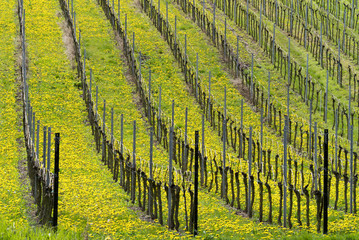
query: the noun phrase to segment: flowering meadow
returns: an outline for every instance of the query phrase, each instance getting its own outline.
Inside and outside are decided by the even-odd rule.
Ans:
[[[348,101],[348,81],[341,87],[331,77],[328,93],[340,100],[343,110],[341,130],[335,142],[335,122],[331,111],[326,123],[323,107],[314,111],[310,119],[308,106],[294,86],[289,89],[291,120],[302,124],[299,129],[303,134],[289,137],[304,145],[303,149],[291,141],[284,150],[284,116],[287,109],[287,80],[273,64],[256,39],[238,24],[246,19],[233,20],[233,9],[245,6],[254,17],[262,16],[257,7],[267,0],[249,2],[226,0],[220,3],[214,1],[78,0],[5,0],[0,5],[0,164],[0,239],[289,239],[359,239],[357,207],[357,142],[358,120],[353,117],[354,140],[348,140],[345,131],[345,107],[353,100],[352,114],[357,114],[358,84],[353,88],[354,97]],[[30,102],[41,130],[50,127],[50,170],[54,169],[55,133],[60,133],[60,163],[58,199],[58,224],[56,228],[51,227],[52,222],[40,226],[33,195],[37,186],[31,191],[27,168],[37,168],[29,164],[29,154],[24,143],[23,113],[21,67],[25,68]],[[134,185],[136,199],[132,200],[129,189],[114,177],[114,170],[104,164],[106,139],[101,139],[102,149],[96,148],[93,127],[83,91],[84,81],[90,85],[90,98],[97,104],[93,108],[103,131],[109,136],[113,134],[115,151],[124,148],[125,167],[131,166],[129,160],[136,158],[137,166],[124,181]],[[267,99],[268,71],[271,75],[270,102],[282,111],[279,130],[269,123],[269,117],[260,117],[262,109],[251,100],[242,75],[237,76],[228,66],[223,47],[231,46],[237,51],[242,71],[254,75],[252,80],[266,93],[261,97]],[[168,129],[172,123],[179,136],[175,150],[154,138],[154,150],[150,152],[150,137],[154,122],[149,121],[140,93],[145,88],[145,96],[164,122],[164,128]],[[198,187],[198,235],[194,237],[192,226],[195,204],[193,197],[195,179],[194,166],[195,130],[200,132],[200,155],[205,163],[206,183]],[[187,81],[186,68],[197,69],[198,56],[198,84],[204,92],[211,91],[209,103],[218,114],[218,127],[204,114],[207,103],[201,104]],[[323,234],[324,176],[324,128],[330,131],[329,152],[329,195],[328,234]],[[312,53],[295,37],[291,41],[292,57],[305,70],[306,55]],[[160,198],[153,197],[139,176],[136,184],[135,171],[149,177],[151,156],[153,160],[153,179],[159,186]],[[178,209],[174,208],[177,228],[169,227],[169,204],[177,204],[169,200],[169,182],[179,188]],[[325,86],[326,72],[310,55],[309,72],[321,86]],[[169,160],[174,152],[182,152],[184,147],[191,151],[189,168],[184,170],[181,161],[184,157],[175,158],[170,182]],[[26,60],[21,53],[19,11],[19,3],[24,6]],[[213,44],[210,33],[199,26],[198,18],[214,21],[207,26],[217,32],[220,44]],[[286,41],[290,34],[284,29],[276,29],[278,46],[286,50]],[[224,123],[223,111],[230,120],[226,124],[235,124],[235,140],[242,133],[241,143],[232,144],[233,136]],[[152,216],[148,206],[141,207],[141,201],[146,202],[146,194],[155,200],[156,217]],[[283,226],[283,185],[286,189],[286,221],[290,225]],[[342,58],[344,66],[355,63],[344,51]],[[46,158],[46,150],[41,143],[38,147],[39,158]],[[338,46],[328,38],[323,37],[332,52]],[[270,17],[263,15],[263,24],[270,27],[273,23]],[[313,122],[318,122],[318,136],[314,135]],[[229,169],[223,179],[224,158]],[[267,171],[262,169],[262,158],[268,162]],[[223,144],[223,128],[227,131],[227,143]],[[126,53],[126,43],[122,40],[127,38],[131,51]],[[165,131],[164,142],[172,135]],[[157,205],[161,216],[163,223],[157,217]],[[195,9],[201,10],[196,19],[194,15]],[[113,18],[109,18],[106,9],[110,9]],[[131,53],[136,60],[131,67]],[[134,123],[136,127],[136,141],[134,144]],[[236,146],[245,147],[242,154]],[[141,79],[140,86],[135,78],[139,75]],[[76,59],[76,51],[80,53],[81,59]],[[257,22],[253,19],[250,26],[254,27]],[[83,69],[82,79],[77,69]],[[248,191],[252,199],[248,205]],[[338,28],[347,29],[342,23]],[[125,32],[122,38],[119,28]],[[249,204],[252,211],[246,210]],[[249,137],[250,126],[253,131]],[[281,6],[288,4],[280,1]]]

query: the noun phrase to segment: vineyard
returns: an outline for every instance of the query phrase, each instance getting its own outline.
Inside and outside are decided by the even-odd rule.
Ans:
[[[359,13],[357,1],[279,0],[157,0],[6,0],[1,3],[0,74],[0,239],[191,239],[358,239],[359,210],[358,201],[359,121]]]

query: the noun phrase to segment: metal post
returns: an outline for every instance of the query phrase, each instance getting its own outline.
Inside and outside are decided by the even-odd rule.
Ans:
[[[308,69],[309,67],[309,57],[307,53],[306,71],[306,75],[305,90],[305,100],[306,104],[308,102],[308,98],[309,98],[307,93],[309,77]]]
[[[213,41],[215,44],[215,15],[216,3],[215,5],[216,0],[214,0],[213,11]]]
[[[224,116],[222,128],[223,136],[223,155],[222,157],[223,161],[222,178],[222,198],[225,198],[226,196],[226,158],[226,86],[224,89]]]
[[[244,154],[242,153],[243,139],[242,134],[243,136],[243,98],[241,101],[241,113],[240,128],[241,133],[240,138],[240,149],[239,149],[240,151],[239,156],[243,158],[244,158]]]
[[[251,216],[251,182],[251,178],[250,178],[252,174],[251,175],[252,155],[252,126],[250,126],[249,131],[249,136],[248,153],[248,188],[248,198],[247,203],[248,201],[247,211],[250,218]]]
[[[324,173],[323,200],[323,234],[327,234],[328,232],[328,212],[329,198],[328,179],[328,141],[328,129],[325,129],[324,132]]]
[[[263,5],[261,1],[260,6],[260,15],[259,30],[259,44],[261,47],[261,32],[262,26],[261,28],[262,22],[262,5]]]
[[[39,142],[40,126],[40,120],[38,120],[37,122],[37,126],[36,141],[36,151],[37,159],[39,162]]]
[[[252,59],[251,66],[251,81],[250,92],[251,100],[253,96],[252,95],[254,94],[253,83],[254,85],[253,76],[253,67],[254,61],[253,52],[251,55],[251,61]]]
[[[293,0],[291,0],[290,13],[290,34],[292,37],[293,22]]]
[[[171,213],[172,195],[171,191],[172,181],[172,163],[173,145],[173,127],[174,126],[170,127],[169,148],[169,178],[168,185],[169,183],[168,192],[168,224],[170,227],[171,217]]]
[[[246,7],[247,5],[246,13],[246,17],[247,25],[246,26],[247,34],[249,34],[249,14],[248,16],[249,12],[248,14],[249,8],[249,4],[248,0],[246,0],[246,5],[247,3]]]
[[[196,55],[196,75],[195,90],[195,96],[197,100],[198,97],[198,52]]]
[[[172,100],[172,112],[171,125],[173,129],[174,127],[174,100]]]
[[[96,101],[95,116],[95,121],[97,121],[98,109],[98,86],[96,86]]]
[[[318,190],[318,186],[317,173],[318,169],[317,160],[317,136],[318,138],[317,133],[317,122],[315,122],[314,125],[314,151],[315,149],[314,154],[314,168],[315,166],[314,172],[315,188],[315,190]]]
[[[54,193],[53,198],[54,196],[53,205],[53,218],[52,225],[57,231],[58,219],[58,197],[59,177],[59,153],[60,137],[60,133],[55,133],[55,149],[54,168]]]
[[[123,154],[123,136],[124,132],[123,127],[123,114],[121,114],[121,132],[120,136],[121,134],[120,143],[120,149],[122,156]]]
[[[344,10],[344,21],[343,19],[344,23],[343,34],[342,49],[345,54],[345,37],[346,23],[346,7]]]
[[[46,141],[47,133],[47,129],[46,125],[43,129],[43,168],[46,169],[46,149],[47,151],[46,146]]]
[[[166,24],[168,28],[168,2],[166,2]]]
[[[323,53],[322,38],[322,23],[321,21],[320,30],[320,64],[322,68],[323,66]]]
[[[276,23],[274,23],[273,26],[273,34],[272,49],[272,62],[275,66],[275,31]]]
[[[283,176],[283,217],[283,227],[286,227],[286,223],[287,207],[287,194],[286,189],[287,191],[287,134],[288,130],[289,120],[288,116],[286,116],[284,130],[284,136],[283,140],[284,148],[284,164],[283,171],[284,169]]]
[[[113,124],[114,118],[113,120],[114,116],[114,111],[112,107],[111,109],[111,143],[112,147],[114,143],[114,138],[113,134],[114,128],[114,122]]]
[[[260,172],[264,171],[263,170],[263,153],[262,155],[263,147],[263,108],[261,108],[261,122],[260,137],[260,147],[261,145],[260,150]],[[265,174],[264,172],[263,174]]]
[[[270,123],[270,71],[268,71],[268,99],[267,108],[268,112],[267,115],[268,123]]]
[[[338,155],[337,157],[338,153],[338,109],[336,109],[335,112],[335,170],[337,173],[338,169]]]
[[[324,114],[325,118],[324,116],[325,123],[327,123],[327,112],[328,96],[328,83],[329,73],[327,69],[326,87],[325,104],[325,110]]]
[[[311,133],[312,126],[312,99],[310,102],[310,111],[309,126],[309,157],[311,160],[312,150],[311,146],[312,132]]]
[[[350,139],[350,128],[351,120],[350,122],[351,114],[351,85],[349,85],[349,99],[348,114],[348,139],[350,142],[351,137]]]
[[[208,102],[208,118],[210,121],[211,117],[211,71],[209,71],[209,87]]]
[[[136,202],[135,201],[135,192],[136,182],[135,184],[136,179],[135,175],[136,169],[136,120],[134,120],[133,123],[133,143],[132,164],[132,182],[131,180],[132,189],[131,193],[132,197],[132,203]]]
[[[198,165],[199,157],[199,132],[197,131],[195,131],[195,170],[194,189],[194,218],[193,222],[194,226],[194,236],[198,235],[198,173],[199,163]]]
[[[150,150],[149,171],[149,176],[152,181],[153,178],[153,170],[152,172],[153,164],[153,127],[151,127],[150,134]]]
[[[290,38],[288,38],[288,77],[287,94],[287,109],[288,125],[289,128],[290,111],[289,110],[290,98],[289,93],[291,81],[291,77],[290,79],[291,74],[290,67],[291,67],[290,60]]]
[[[49,127],[48,130],[48,142],[47,149],[48,147],[47,152],[47,169],[46,173],[47,171],[46,178],[46,185],[49,186],[49,179],[50,173],[49,175],[50,169],[50,162],[51,164],[50,158],[51,142],[51,127]]]
[[[204,182],[204,165],[205,149],[205,135],[204,124],[205,118],[203,113],[202,115],[202,150],[201,167],[201,186],[203,186]]]
[[[188,119],[188,109],[186,106],[185,113],[185,128],[184,141],[185,147],[183,153],[183,164],[185,164],[185,168],[183,169],[187,170],[187,162],[185,162],[187,158],[187,137],[188,131],[187,133]]]
[[[353,160],[353,125],[351,125],[351,132],[350,137],[351,135],[350,144],[350,213],[353,213],[353,204],[354,200],[353,196],[354,186],[354,177]]]
[[[150,123],[151,121],[151,69],[149,69],[149,85],[148,85],[149,87],[148,92],[149,96],[148,100],[149,98],[148,111],[148,118]]]
[[[305,33],[304,40],[304,47],[306,48],[307,33],[307,28],[308,14],[308,5],[306,5],[306,9],[305,22],[305,28],[304,35]]]

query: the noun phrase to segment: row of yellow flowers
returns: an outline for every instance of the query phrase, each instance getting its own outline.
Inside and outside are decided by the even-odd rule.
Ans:
[[[137,216],[136,212],[129,209],[128,196],[112,180],[106,168],[102,166],[99,154],[96,153],[90,127],[85,125],[87,117],[84,103],[80,96],[81,92],[75,87],[78,82],[75,71],[71,68],[71,64],[65,53],[66,49],[62,40],[62,32],[59,24],[64,20],[59,12],[61,11],[58,3],[50,4],[46,1],[38,0],[25,3],[27,36],[29,63],[29,74],[30,98],[39,119],[44,119],[41,125],[52,126],[52,132],[61,132],[60,155],[59,228],[79,232],[88,233],[90,237],[101,238],[108,236],[114,236],[118,238],[129,238],[137,235],[149,238],[156,238],[156,234],[164,230],[157,225],[145,224]]]
[[[19,145],[16,140],[22,138],[22,132],[21,121],[18,117],[16,102],[16,94],[15,61],[16,27],[14,13],[16,1],[3,1],[0,7],[0,25],[2,26],[0,30],[1,34],[0,43],[0,87],[1,91],[0,98],[0,166],[0,215],[2,219],[12,224],[19,226],[27,223],[25,204],[22,198],[25,189],[21,187],[20,178],[18,170],[18,165],[21,157],[25,158],[23,150],[19,150]]]

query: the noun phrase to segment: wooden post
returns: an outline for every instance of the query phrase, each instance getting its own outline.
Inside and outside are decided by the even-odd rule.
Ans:
[[[194,222],[193,220],[194,228],[194,236],[198,235],[198,172],[199,164],[198,166],[199,156],[199,132],[197,131],[195,131],[195,168],[194,191]]]
[[[53,198],[54,196],[53,203],[53,218],[52,225],[55,229],[55,231],[57,230],[58,220],[58,198],[59,178],[59,153],[60,137],[60,133],[55,133],[55,150],[54,169],[54,193]]]
[[[327,234],[328,232],[328,213],[329,197],[330,195],[328,187],[328,142],[328,129],[325,129],[324,132],[324,173],[323,200],[323,234]]]

